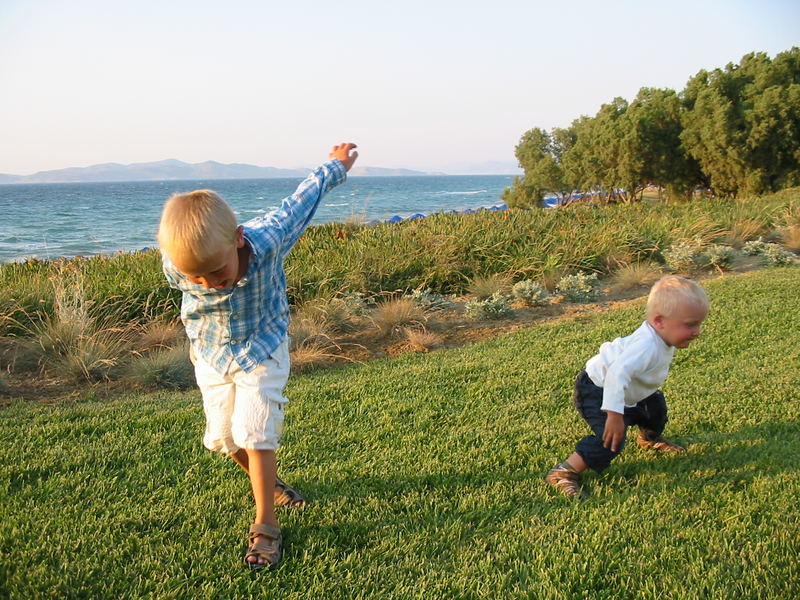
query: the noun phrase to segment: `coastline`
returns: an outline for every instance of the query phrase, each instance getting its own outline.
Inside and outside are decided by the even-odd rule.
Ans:
[[[220,192],[233,206],[241,223],[277,207],[276,202],[293,191],[298,179],[290,179],[259,180],[160,182],[97,184],[31,184],[27,186],[14,186],[13,195],[8,186],[0,187],[0,196],[8,215],[0,223],[0,265],[36,260],[49,261],[80,256],[112,256],[122,253],[135,253],[155,247],[155,231],[163,202],[173,192],[210,187]],[[312,222],[312,227],[334,223],[352,223],[368,225],[402,222],[450,212],[468,214],[485,210],[505,210],[500,195],[511,180],[509,175],[485,176],[354,177],[327,195]],[[48,214],[44,221],[40,214]]]

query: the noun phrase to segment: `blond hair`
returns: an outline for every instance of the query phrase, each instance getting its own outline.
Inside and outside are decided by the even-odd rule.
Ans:
[[[647,300],[646,313],[648,320],[658,314],[668,318],[680,304],[688,302],[707,310],[709,305],[708,296],[701,286],[694,281],[686,278],[674,275],[669,275],[663,277],[652,286]]]
[[[237,221],[233,212],[226,202],[213,190],[203,189],[181,194],[175,194],[166,201],[162,213],[157,237],[160,248],[174,263],[188,257],[198,262],[203,262],[227,246],[235,244],[236,240]]]

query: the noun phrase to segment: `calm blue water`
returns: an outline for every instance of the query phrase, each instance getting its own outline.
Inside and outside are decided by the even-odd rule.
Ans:
[[[171,194],[203,188],[213,188],[228,201],[242,222],[278,206],[282,199],[293,192],[301,178],[280,179],[130,182],[126,183],[80,183],[0,185],[0,264],[32,258],[49,259],[65,256],[104,254],[155,247],[155,234],[163,203]],[[395,215],[407,217],[415,213],[431,214],[438,211],[476,209],[500,204],[502,190],[512,184],[513,175],[476,176],[354,177],[325,196],[312,223],[339,222],[354,218],[366,221],[387,219]]]

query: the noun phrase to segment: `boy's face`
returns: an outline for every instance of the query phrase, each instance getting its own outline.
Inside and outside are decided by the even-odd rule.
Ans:
[[[700,304],[692,302],[681,302],[672,314],[668,316],[657,314],[652,318],[652,324],[659,336],[669,345],[678,348],[686,348],[701,332],[701,326],[707,315],[708,309]]]
[[[235,244],[228,246],[213,254],[206,260],[198,262],[192,258],[185,258],[179,261],[172,261],[175,266],[187,279],[193,283],[201,285],[208,289],[223,289],[231,287],[237,283],[242,276],[240,262],[239,249],[244,247],[245,243],[242,232],[243,228],[240,226],[237,230]]]

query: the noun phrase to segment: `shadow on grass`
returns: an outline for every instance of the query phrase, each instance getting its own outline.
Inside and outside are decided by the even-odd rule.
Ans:
[[[668,478],[668,489],[677,490],[682,488],[696,490],[713,484],[733,490],[744,489],[758,479],[797,472],[795,466],[800,459],[800,445],[789,443],[800,438],[800,423],[784,421],[756,425],[744,425],[731,432],[720,432],[713,423],[707,431],[695,431],[685,436],[672,436],[667,432],[669,438],[687,448],[687,453],[664,455],[652,450],[637,448],[631,439],[623,452],[602,475],[591,474],[588,478],[589,485],[605,485],[605,478],[614,480],[621,491],[635,487],[641,492],[660,493],[665,485],[659,481]],[[660,482],[647,485],[648,478]]]
[[[294,481],[312,500],[307,518],[295,512],[287,524],[291,533],[291,544],[299,550],[309,544],[321,544],[342,553],[349,553],[381,543],[376,535],[426,537],[443,552],[452,550],[442,539],[432,540],[431,533],[452,530],[451,536],[464,540],[492,530],[498,522],[516,519],[548,522],[553,513],[592,511],[612,503],[616,506],[631,495],[664,497],[665,492],[677,497],[713,486],[728,493],[742,491],[761,480],[794,473],[800,454],[800,447],[786,443],[800,435],[800,423],[779,422],[743,426],[729,433],[699,432],[674,439],[689,446],[686,454],[664,455],[630,445],[603,475],[586,474],[587,487],[598,493],[582,503],[560,496],[542,481],[548,467],[538,470],[428,473],[413,477],[356,476],[319,482]],[[330,518],[319,519],[326,512]]]

